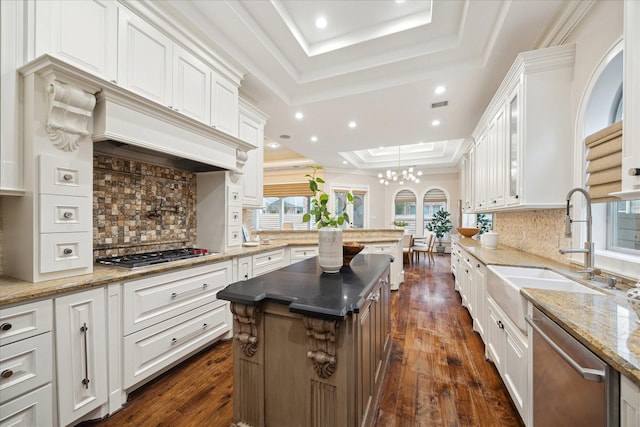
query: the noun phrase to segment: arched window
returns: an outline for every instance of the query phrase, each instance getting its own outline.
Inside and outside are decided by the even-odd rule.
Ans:
[[[592,207],[593,215],[593,238],[596,248],[596,265],[601,268],[617,270],[629,255],[637,257],[640,253],[640,200],[627,200],[625,201],[612,201],[605,203],[594,203]],[[623,106],[622,64],[623,60],[622,41],[607,56],[598,67],[592,81],[585,94],[586,102],[580,118],[583,136],[590,135],[623,119]],[[581,138],[576,144],[582,149],[584,143]],[[584,164],[581,170],[585,171]]]
[[[446,193],[442,189],[438,188],[433,188],[428,190],[425,194],[423,198],[423,226],[426,230],[426,225],[432,220],[433,214],[440,210],[448,210],[448,202]]]
[[[398,192],[395,197],[394,204],[394,224],[406,224],[404,227],[408,233],[415,234],[416,226],[416,195],[410,190],[405,189]]]

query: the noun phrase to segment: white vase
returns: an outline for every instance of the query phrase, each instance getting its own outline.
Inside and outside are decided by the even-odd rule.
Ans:
[[[328,273],[335,273],[339,272],[343,264],[342,232],[342,228],[327,227],[318,229],[319,239],[319,253],[318,258],[319,264],[323,272]]]
[[[499,241],[499,234],[495,232],[487,232],[485,233],[480,236],[481,246],[487,249],[497,249],[497,248]]]

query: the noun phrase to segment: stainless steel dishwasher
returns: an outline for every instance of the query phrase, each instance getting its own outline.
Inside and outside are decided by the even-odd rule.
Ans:
[[[532,317],[528,317],[527,322],[533,327],[533,425],[537,427],[585,426],[594,427],[601,426],[611,427],[619,425],[619,373],[584,346],[534,306]]]

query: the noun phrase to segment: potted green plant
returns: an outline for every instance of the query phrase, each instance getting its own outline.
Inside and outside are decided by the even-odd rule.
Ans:
[[[477,226],[480,230],[479,231],[478,236],[480,236],[484,233],[489,231],[490,229],[490,221],[486,216],[485,214],[477,214]]]
[[[409,222],[403,221],[395,220],[397,221],[393,221],[393,225],[397,228],[403,228],[407,226]]]
[[[436,246],[436,251],[441,254],[445,252],[445,248],[442,244],[441,240],[447,232],[448,233],[452,228],[452,225],[450,219],[450,212],[442,209],[437,211],[433,214],[432,220],[428,224],[427,222],[426,228],[430,231],[435,233],[435,236],[438,241],[438,246]]]
[[[321,185],[326,183],[321,177],[316,176],[317,172],[323,168],[320,166],[307,166],[313,170],[313,173],[304,175],[308,178],[309,187],[313,194],[309,211],[303,215],[303,222],[310,222],[313,217],[318,230],[319,242],[319,250],[318,259],[321,269],[326,273],[338,273],[343,264],[342,231],[341,226],[349,223],[349,217],[346,210],[349,204],[353,203],[353,195],[349,192],[346,193],[346,202],[339,212],[335,213],[330,211],[329,206],[329,196],[321,189]]]

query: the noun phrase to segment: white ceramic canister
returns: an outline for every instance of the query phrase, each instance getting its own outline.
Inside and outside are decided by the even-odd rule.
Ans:
[[[495,232],[486,232],[481,235],[480,240],[482,247],[486,248],[487,249],[497,249],[498,244],[499,240],[499,234]]]

